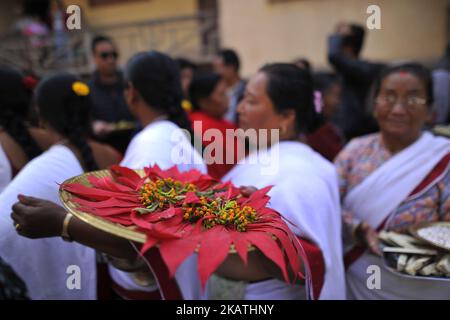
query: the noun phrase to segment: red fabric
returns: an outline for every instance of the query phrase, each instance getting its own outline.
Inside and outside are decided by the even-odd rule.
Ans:
[[[298,238],[299,241],[305,252],[307,258],[313,290],[313,299],[317,300],[319,297],[324,283],[325,273],[325,262],[320,248],[311,242],[307,240],[302,238]]]
[[[338,130],[331,122],[327,122],[314,132],[306,135],[307,142],[312,148],[323,156],[328,160],[333,161],[334,159],[344,146],[342,138]]]
[[[441,175],[447,168],[450,162],[450,153],[449,153],[440,161],[426,177],[413,191],[410,196],[414,195],[419,192],[425,188]]]
[[[233,146],[226,144],[226,130],[231,129],[235,130],[236,126],[230,122],[226,120],[219,120],[211,117],[205,113],[200,111],[195,111],[197,112],[193,112],[189,115],[192,122],[197,121],[201,122],[202,126],[200,133],[199,130],[195,131],[197,129],[193,126],[195,135],[202,138],[202,145],[205,147],[214,142],[215,140],[211,141],[207,141],[203,140],[203,135],[206,130],[211,129],[218,129],[222,134],[223,138],[223,164],[215,164],[217,163],[207,165],[208,170],[208,174],[214,178],[219,179],[223,177],[234,165],[237,161],[237,139],[234,139],[234,155],[233,164],[226,164],[226,154],[232,152]]]
[[[431,184],[442,174],[444,173],[448,166],[450,162],[450,154],[447,154],[418,185],[411,193],[408,198],[418,193]],[[347,252],[344,256],[344,264],[346,269],[348,269],[352,263],[353,263],[362,256],[366,249],[365,247],[355,245],[354,247]],[[386,223],[388,218],[386,218],[380,226],[375,231],[380,232],[384,227]]]
[[[182,300],[183,298],[180,290],[176,282],[175,278],[171,278],[167,267],[162,259],[161,255],[158,248],[154,247],[147,251],[144,257],[148,263],[151,267],[154,274],[158,282],[161,298],[163,300]]]

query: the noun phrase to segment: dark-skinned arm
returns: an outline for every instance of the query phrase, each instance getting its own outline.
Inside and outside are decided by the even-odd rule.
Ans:
[[[63,223],[67,213],[64,208],[50,201],[19,195],[18,202],[13,205],[11,215],[18,233],[23,236],[34,239],[61,236]],[[70,221],[68,227],[68,231],[73,241],[98,250],[114,257],[132,261],[136,259],[138,254],[129,241],[110,234],[93,227],[73,216]]]

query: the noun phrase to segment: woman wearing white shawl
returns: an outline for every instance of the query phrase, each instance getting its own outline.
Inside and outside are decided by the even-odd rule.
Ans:
[[[62,143],[53,145],[50,149],[27,164],[0,195],[0,255],[25,282],[30,299],[97,299],[96,265],[95,250],[77,244],[66,242],[59,238],[50,238],[31,240],[18,235],[16,229],[20,230],[21,226],[13,223],[10,217],[11,207],[17,200],[18,195],[25,194],[49,200],[58,203],[58,184],[69,178],[83,173],[84,169],[94,170],[98,166],[103,168],[117,162],[119,158],[118,153],[108,147],[95,143],[86,143],[84,136],[89,130],[89,110],[90,106],[87,86],[83,84],[73,75],[61,74],[45,79],[39,87],[37,93],[37,99],[41,121],[45,125],[52,136]],[[69,276],[75,265],[80,273],[79,282],[75,281],[72,288]],[[73,86],[76,82],[84,91],[75,90]],[[57,222],[52,220],[48,225]]]
[[[428,117],[433,100],[430,73],[423,67],[416,64],[406,64],[388,68],[381,74],[374,87],[375,105],[374,114],[380,127],[380,133],[353,140],[338,156],[335,161],[340,177],[340,183],[346,233],[346,247],[347,285],[349,297],[355,299],[450,299],[450,289],[447,283],[423,279],[409,279],[393,274],[384,268],[377,232],[384,230],[405,233],[410,227],[423,222],[450,221],[450,143],[448,139],[435,137],[426,132],[422,132],[422,128]],[[378,266],[380,270],[380,288],[374,288],[367,286],[369,266]]]
[[[156,52],[138,54],[131,58],[127,65],[125,76],[127,87],[125,91],[125,97],[131,112],[143,125],[144,129],[132,139],[127,150],[121,165],[137,169],[156,164],[162,169],[167,169],[175,165],[183,172],[194,168],[206,174],[206,168],[201,157],[192,146],[186,135],[186,130],[190,131],[190,125],[187,116],[181,107],[181,90],[179,74],[176,64],[169,56]],[[130,269],[138,270],[141,275],[144,268],[148,270],[140,258],[135,264],[137,252],[131,242],[112,236],[89,226],[73,216],[69,226],[69,232],[73,240],[107,253],[112,257],[118,257],[122,259],[112,258],[113,265],[119,266],[124,270]],[[157,284],[145,274],[145,284],[136,280],[136,273],[123,271],[110,266],[110,272],[114,282],[113,286],[118,294],[126,299],[158,299],[154,293],[158,288]],[[182,266],[176,274],[181,295],[185,299],[196,299],[200,297],[200,292],[197,279],[195,259],[190,257]],[[65,210],[51,203],[36,199],[26,199],[22,201],[39,210],[40,221],[34,220],[30,227],[33,231],[33,237],[39,238],[43,236],[39,228],[49,220],[66,215]],[[60,234],[61,229],[52,230],[54,236]],[[30,228],[23,234],[30,237]]]
[[[259,188],[274,185],[269,194],[271,198],[269,205],[280,213],[287,221],[292,222],[291,228],[298,237],[305,238],[314,243],[321,251],[325,266],[322,289],[313,293],[310,273],[315,270],[308,270],[308,261],[303,261],[306,272],[306,288],[302,285],[292,286],[276,279],[260,279],[240,275],[240,270],[247,269],[240,262],[235,265],[225,263],[218,274],[229,279],[251,282],[245,285],[242,298],[247,299],[345,299],[345,285],[342,259],[340,211],[336,172],[332,165],[306,145],[297,141],[298,133],[307,130],[314,118],[313,92],[310,75],[291,64],[274,64],[263,67],[248,83],[243,101],[238,108],[240,127],[244,129],[280,129],[280,142],[269,140],[271,147],[267,151],[260,147],[265,143],[258,139],[260,150],[251,154],[243,160],[224,177],[224,181],[230,180],[237,186],[255,186]],[[214,288],[210,284],[208,294],[214,296]],[[269,273],[265,278],[273,278]],[[260,271],[252,270],[255,274]]]

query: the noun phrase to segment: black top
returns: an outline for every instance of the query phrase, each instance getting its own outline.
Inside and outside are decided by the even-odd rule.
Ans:
[[[333,120],[336,124],[343,132],[347,140],[349,140],[354,137],[376,131],[377,129],[376,123],[370,112],[366,109],[370,86],[384,66],[383,64],[370,62],[346,56],[342,51],[343,36],[339,34],[335,34],[329,37],[328,46],[328,57],[329,61],[334,67],[337,73],[342,79],[342,99],[339,107]]]
[[[101,83],[98,72],[94,72],[93,77],[87,82],[91,90],[91,97],[93,105],[93,110],[92,114],[94,120],[102,120],[108,122],[116,123],[120,121],[134,121],[133,117],[129,111],[123,95],[124,87],[122,74],[118,72],[119,77],[117,82],[113,84],[105,84]]]

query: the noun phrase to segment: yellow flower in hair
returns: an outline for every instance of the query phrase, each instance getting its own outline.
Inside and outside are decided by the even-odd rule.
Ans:
[[[90,90],[88,86],[84,83],[79,81],[77,81],[72,84],[72,90],[79,96],[86,96],[89,94]]]
[[[190,101],[185,99],[183,100],[182,101],[182,108],[187,112],[191,112],[192,110],[192,105]]]

